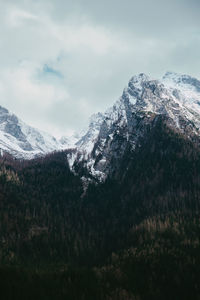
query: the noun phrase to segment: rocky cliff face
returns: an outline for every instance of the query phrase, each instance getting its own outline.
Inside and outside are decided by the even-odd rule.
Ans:
[[[200,82],[192,77],[168,72],[161,80],[154,80],[143,74],[132,77],[118,101],[103,114],[99,113],[92,117],[87,133],[75,144],[77,155],[68,155],[73,170],[73,164],[79,161],[88,169],[89,173],[100,180],[104,180],[109,175],[113,174],[118,166],[118,162],[127,150],[131,151],[140,146],[140,139],[147,134],[150,127],[158,120],[159,116],[164,116],[168,126],[192,139],[198,139],[200,124],[200,94],[199,92]]]

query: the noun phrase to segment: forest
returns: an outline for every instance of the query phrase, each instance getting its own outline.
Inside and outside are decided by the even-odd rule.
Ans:
[[[57,152],[28,161],[20,161],[5,154],[0,159],[0,299],[33,299],[114,300],[200,299],[200,150],[198,141],[194,142],[178,132],[173,131],[165,122],[157,122],[133,153],[128,145],[125,153],[119,162],[120,166],[112,177],[108,177],[105,182],[99,183],[90,180],[86,190],[81,179],[82,166],[77,166],[76,174],[71,171],[68,164],[66,151]]]

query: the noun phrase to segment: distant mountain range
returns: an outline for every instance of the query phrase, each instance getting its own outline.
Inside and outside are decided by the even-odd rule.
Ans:
[[[68,158],[71,169],[74,170],[77,162],[82,162],[82,165],[87,168],[90,174],[98,180],[103,180],[107,175],[112,173],[111,163],[122,155],[126,148],[127,144],[131,144],[132,152],[144,134],[144,127],[151,123],[154,118],[161,115],[167,117],[168,123],[173,129],[182,133],[192,139],[199,136],[200,124],[200,81],[190,76],[167,72],[161,80],[155,80],[142,73],[131,78],[121,97],[114,104],[114,105],[103,113],[98,113],[91,116],[88,130],[80,135],[77,134],[71,137],[63,137],[59,140],[49,134],[42,132],[27,125],[16,116],[10,113],[6,108],[0,107],[0,148],[2,152],[7,152],[17,158],[24,159],[29,159],[43,155],[54,151],[74,149],[68,152]]]

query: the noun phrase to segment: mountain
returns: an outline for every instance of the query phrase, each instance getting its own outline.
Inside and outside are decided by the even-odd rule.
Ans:
[[[80,136],[75,135],[72,139],[63,137],[59,142],[66,150],[40,155],[28,160],[16,160],[10,155],[0,156],[0,293],[1,299],[22,299],[117,300],[178,300],[199,299],[200,291],[200,187],[199,106],[199,82],[193,78],[168,72],[161,80],[154,80],[143,74],[132,77],[120,98],[106,113],[99,113],[91,117],[88,130]]]
[[[81,163],[89,172],[92,176],[101,181],[105,179],[108,175],[112,175],[116,170],[120,157],[122,157],[128,146],[131,145],[131,150],[134,151],[135,147],[139,145],[141,139],[146,133],[146,129],[160,116],[165,116],[170,127],[193,140],[198,139],[200,132],[200,81],[187,75],[179,75],[175,73],[167,72],[161,80],[152,79],[142,73],[131,78],[121,97],[115,103],[115,104],[104,113],[99,113],[92,116],[90,122],[88,131],[75,144],[76,154],[68,155],[69,160],[72,167],[77,165],[77,162]]]
[[[9,112],[7,109],[0,106],[0,145],[1,153],[6,152],[10,153],[12,155],[17,158],[24,159],[29,159],[49,153],[49,152],[61,150],[66,147],[66,141],[62,143],[52,136],[44,132],[38,130],[29,126],[22,121],[15,115]]]
[[[171,72],[167,72],[161,80],[155,80],[142,73],[131,78],[121,97],[108,109],[103,113],[94,114],[90,119],[88,130],[83,131],[79,134],[75,134],[71,137],[63,137],[59,140],[48,134],[35,129],[22,122],[18,117],[10,113],[7,109],[0,107],[0,148],[17,158],[29,159],[55,151],[73,149],[72,151],[68,151],[68,158],[69,164],[72,170],[77,171],[77,163],[89,171],[89,177],[102,181],[114,172],[112,165],[117,166],[117,162],[129,144],[133,152],[140,139],[145,133],[145,128],[152,123],[155,118],[160,115],[166,116],[171,127],[181,132],[194,140],[199,136],[200,122],[200,81],[188,75],[181,75]]]

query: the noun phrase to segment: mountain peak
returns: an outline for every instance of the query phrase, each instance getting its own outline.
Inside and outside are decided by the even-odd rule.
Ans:
[[[151,80],[151,78],[147,75],[144,73],[140,73],[137,75],[132,76],[130,80],[129,79],[129,83],[135,84],[139,83],[137,84],[142,84],[140,83]]]
[[[90,124],[87,132],[76,144],[78,156],[73,154],[71,161],[72,170],[74,160],[82,161],[83,164],[93,176],[102,180],[104,179],[111,169],[110,166],[116,160],[117,165],[117,158],[122,156],[128,143],[133,152],[140,138],[144,135],[144,127],[151,124],[152,120],[158,116],[164,116],[172,128],[188,135],[198,135],[200,128],[200,97],[193,85],[197,85],[198,81],[188,75],[181,75],[171,72],[167,72],[162,80],[153,79],[143,73],[134,76],[129,80],[128,85],[123,91],[122,96],[115,102],[113,106],[106,110],[104,114],[100,113],[94,114],[90,119]]]
[[[139,81],[137,80],[142,81],[147,81],[151,78],[149,76],[144,73],[140,73],[138,74],[137,74],[133,76],[132,76],[131,80],[134,81],[132,80],[136,80]]]
[[[129,81],[120,98],[108,109],[103,113],[96,113],[91,116],[89,126],[86,130],[77,136],[63,137],[58,141],[53,137],[37,130],[27,125],[6,109],[0,106],[0,148],[19,158],[30,158],[56,150],[73,149],[73,155],[70,166],[73,168],[73,163],[77,159],[78,155],[87,162],[87,166],[93,175],[104,176],[105,168],[108,168],[109,156],[110,149],[115,149],[111,151],[125,151],[121,148],[126,147],[125,143],[130,142],[133,150],[139,137],[142,133],[138,127],[138,122],[144,119],[146,123],[150,122],[152,116],[163,115],[170,120],[172,126],[179,130],[184,131],[185,126],[190,126],[194,134],[198,134],[200,127],[200,81],[188,75],[183,75],[172,72],[167,72],[161,80],[156,80],[143,73],[133,76]]]
[[[22,159],[30,159],[53,151],[62,149],[63,145],[52,136],[44,132],[38,130],[26,124],[22,121],[14,114],[10,113],[5,107],[0,106],[0,148],[1,152],[7,152],[16,157]]]
[[[183,75],[172,71],[167,71],[162,78],[162,79],[166,79],[170,78],[171,79],[176,79],[181,77]]]
[[[185,89],[191,89],[195,91],[200,93],[200,80],[197,79],[189,75],[184,74],[180,74],[173,72],[166,72],[162,79],[162,82],[169,86],[179,87],[179,88],[187,90]]]

